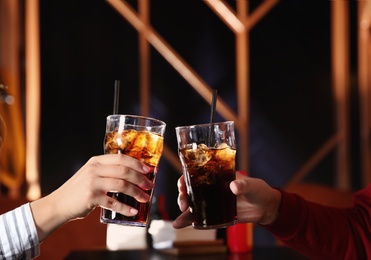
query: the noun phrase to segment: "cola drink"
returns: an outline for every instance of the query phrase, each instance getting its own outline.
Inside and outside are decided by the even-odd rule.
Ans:
[[[233,122],[229,122],[215,123],[211,126],[207,124],[176,128],[178,143],[179,155],[183,168],[183,174],[185,179],[191,212],[192,212],[192,226],[197,229],[211,229],[227,227],[235,224],[237,220],[236,201],[236,197],[229,188],[229,184],[236,178],[235,171],[235,160],[236,152]],[[210,126],[213,133],[210,137]]]
[[[136,116],[122,115],[112,115],[107,118],[107,127],[104,142],[104,150],[105,154],[124,154],[135,158],[144,163],[152,169],[147,173],[146,177],[153,182],[155,182],[159,161],[162,155],[164,138],[165,125],[162,121],[150,118]],[[144,227],[148,225],[150,216],[150,209],[152,201],[153,190],[143,190],[150,195],[150,200],[146,203],[140,203],[132,197],[125,194],[114,192],[108,192],[107,195],[112,197],[125,204],[138,209],[138,214],[134,216],[125,216],[116,212],[106,209],[102,209],[101,218],[101,223],[111,223],[134,226],[140,226]]]

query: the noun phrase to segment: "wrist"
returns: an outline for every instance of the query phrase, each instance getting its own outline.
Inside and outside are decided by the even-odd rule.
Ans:
[[[271,196],[270,194],[270,199],[266,207],[266,211],[264,217],[261,219],[263,220],[258,223],[261,225],[269,225],[271,224],[278,218],[280,210],[281,200],[282,195],[280,191],[276,189],[272,189]]]
[[[38,233],[39,241],[42,241],[65,222],[63,215],[64,214],[60,214],[58,205],[56,205],[52,198],[53,194],[47,196],[34,201],[30,203],[30,205],[35,224]]]

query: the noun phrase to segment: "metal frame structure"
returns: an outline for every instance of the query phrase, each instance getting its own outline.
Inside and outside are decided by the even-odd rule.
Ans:
[[[226,119],[235,121],[236,127],[240,137],[238,142],[240,157],[239,166],[241,170],[247,170],[249,165],[248,158],[248,131],[249,85],[249,74],[248,31],[279,1],[275,0],[266,0],[252,15],[248,15],[248,1],[237,1],[237,13],[224,2],[217,0],[204,1],[223,21],[235,34],[236,38],[236,67],[238,106],[238,115],[218,96],[216,111]],[[149,0],[142,0],[138,1],[138,13],[124,0],[106,0],[109,4],[123,16],[139,33],[140,57],[140,69],[141,113],[145,115],[149,115],[149,103],[150,87],[149,76],[150,58],[148,49],[150,43],[203,98],[210,104],[212,100],[212,89],[156,31],[148,24],[149,18]],[[181,173],[181,168],[178,156],[173,153],[169,148],[165,146],[164,155],[171,165]]]
[[[25,173],[28,188],[26,196],[31,200],[41,197],[41,190],[39,178],[39,149],[40,115],[40,93],[41,84],[40,79],[41,75],[40,68],[40,43],[39,20],[39,0],[26,0],[26,12],[25,20],[26,30],[25,35],[26,42],[25,46],[26,60],[27,62],[25,80],[26,78],[26,175]]]
[[[360,131],[361,155],[362,183],[364,186],[371,183],[371,140],[370,136],[371,132],[371,115],[370,111],[371,87],[371,1],[358,1],[358,79],[359,87],[360,109]]]
[[[331,1],[331,46],[332,82],[333,96],[335,105],[334,109],[335,113],[335,133],[316,151],[313,154],[297,171],[290,180],[286,183],[285,187],[288,188],[297,184],[332,151],[335,149],[336,153],[335,166],[336,166],[335,175],[335,186],[340,189],[348,190],[351,188],[350,179],[350,160],[349,121],[350,83],[349,50],[349,2],[345,1]]]
[[[285,186],[289,187],[298,183],[322,160],[335,148],[337,153],[336,166],[336,186],[342,189],[350,189],[349,144],[349,59],[348,40],[349,28],[348,24],[349,10],[347,3],[342,1],[332,1],[332,64],[333,92],[335,101],[336,121],[336,131],[304,164],[293,176]],[[265,0],[249,15],[248,1],[236,0],[236,12],[225,1],[215,0],[205,0],[204,3],[209,6],[228,27],[234,32],[236,41],[236,71],[238,114],[234,113],[219,96],[216,109],[226,120],[235,120],[239,137],[238,144],[240,156],[239,169],[248,171],[249,167],[248,156],[249,112],[249,30],[280,1],[276,0]],[[140,50],[141,106],[143,115],[149,114],[149,76],[150,58],[148,49],[150,43],[205,100],[211,104],[212,90],[197,74],[149,24],[149,0],[139,0],[139,14],[124,0],[105,0],[116,10],[139,32]],[[164,155],[181,174],[181,168],[177,156],[165,146]]]
[[[7,86],[7,95],[14,97],[14,101],[11,105],[0,101],[0,116],[3,120],[5,136],[0,156],[0,183],[8,189],[8,196],[12,198],[16,198],[20,196],[20,188],[24,180],[25,156],[25,143],[22,105],[20,101],[21,91],[20,86],[21,80],[21,75],[19,70],[20,64],[19,50],[20,44],[20,36],[21,18],[19,12],[19,1],[0,1],[0,83]]]
[[[287,187],[298,183],[322,160],[333,150],[336,149],[336,187],[343,189],[350,189],[349,144],[349,90],[350,86],[349,57],[349,1],[331,1],[332,61],[333,92],[335,103],[336,132],[304,163],[287,183]],[[216,109],[218,113],[226,119],[235,121],[239,137],[238,143],[240,156],[239,169],[249,171],[248,153],[249,142],[248,138],[249,120],[249,31],[280,1],[276,0],[265,0],[250,13],[247,0],[236,0],[236,10],[232,9],[225,1],[217,0],[205,0],[204,3],[235,33],[236,55],[236,88],[238,100],[238,111],[237,115],[219,96]],[[105,0],[137,30],[139,35],[140,63],[140,96],[141,112],[144,116],[149,114],[150,76],[150,45],[154,47],[203,98],[211,104],[212,98],[212,89],[152,27],[149,22],[150,13],[149,8],[150,0],[138,0],[138,13],[124,0]],[[26,48],[26,135],[26,167],[25,174],[30,198],[36,198],[40,196],[38,165],[39,102],[40,94],[40,71],[38,13],[38,0],[25,0]],[[371,117],[370,109],[371,87],[371,1],[358,1],[358,73],[361,123],[361,150],[363,185],[371,183],[371,143],[370,139]],[[15,46],[19,49],[20,39],[16,37],[18,29],[1,27],[6,29],[1,38],[0,53],[2,57],[7,57],[10,64],[19,62],[19,56],[9,57],[14,52],[11,48]],[[10,0],[2,0],[2,4],[9,4],[9,8],[4,12],[10,19],[4,23],[13,25],[18,23],[18,12],[14,8],[20,1]],[[178,156],[165,146],[164,156],[177,171],[181,174],[181,168]],[[7,119],[22,129],[20,112],[19,111]],[[18,78],[17,65],[10,68],[15,86],[19,86]],[[7,16],[1,15],[2,24]],[[4,39],[16,41],[11,44]],[[17,140],[22,141],[24,137],[18,137]]]
[[[26,196],[29,200],[38,199],[41,195],[41,190],[39,180],[39,139],[40,95],[40,65],[39,42],[39,2],[36,0],[25,0],[25,17],[20,16],[24,12],[21,11],[22,1],[12,0],[2,0],[0,3],[1,40],[0,45],[0,57],[5,60],[0,60],[0,76],[5,77],[7,82],[3,82],[9,86],[9,94],[14,97],[15,102],[6,109],[4,109],[4,104],[0,104],[2,107],[0,112],[4,117],[5,124],[13,131],[8,131],[9,135],[5,141],[4,149],[1,158],[5,160],[0,171],[0,182],[9,188],[9,197],[16,198],[23,196],[21,193],[21,188],[26,179],[27,187]],[[25,83],[25,96],[26,102],[25,107],[26,115],[22,110],[22,92],[21,80],[23,72],[20,70],[22,58],[20,56],[24,45],[26,54]],[[20,36],[23,32],[22,27],[25,27],[25,42],[23,43]]]

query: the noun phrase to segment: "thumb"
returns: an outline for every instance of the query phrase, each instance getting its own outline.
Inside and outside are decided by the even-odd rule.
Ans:
[[[246,178],[242,178],[244,179],[237,179],[231,182],[230,184],[230,188],[232,192],[236,195],[238,195],[243,194],[248,192],[249,182],[250,181]]]

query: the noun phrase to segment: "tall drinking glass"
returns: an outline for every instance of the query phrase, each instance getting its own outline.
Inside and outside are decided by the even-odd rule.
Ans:
[[[190,200],[190,207],[193,218],[192,225],[195,229],[213,229],[226,227],[235,224],[237,220],[236,201],[236,197],[229,188],[229,184],[236,178],[235,169],[235,165],[236,145],[233,121],[215,123],[175,127],[178,145],[178,152],[183,169],[183,173],[187,188],[187,192]]]
[[[153,169],[147,175],[148,179],[155,183],[156,176],[160,159],[162,155],[165,129],[166,125],[163,121],[147,117],[132,115],[111,115],[107,117],[106,126],[106,130],[104,142],[104,150],[105,154],[125,154],[138,159]],[[139,214],[131,217],[126,216],[107,209],[102,209],[100,221],[103,223],[112,223],[133,226],[139,226],[144,227],[148,225],[150,216],[150,210],[153,192],[153,189],[147,192],[150,196],[150,200],[146,203],[141,203],[137,201],[132,197],[121,193],[113,192],[108,192],[108,195],[113,197],[121,202],[137,209]]]

